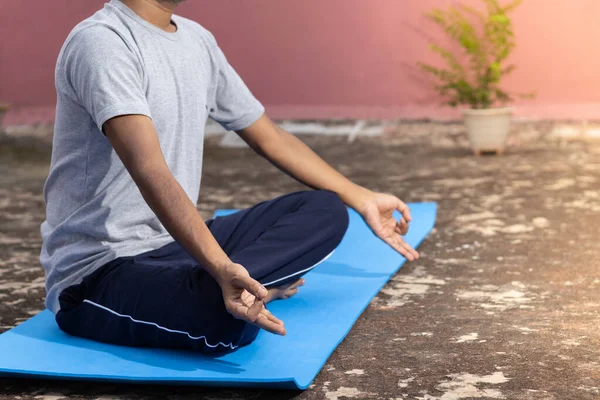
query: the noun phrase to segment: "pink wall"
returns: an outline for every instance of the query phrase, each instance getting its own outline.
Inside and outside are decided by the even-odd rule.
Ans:
[[[189,0],[181,6],[180,13],[198,21],[214,33],[229,59],[273,116],[294,118],[361,117],[451,118],[457,115],[454,111],[437,107],[437,99],[414,68],[416,60],[432,60],[421,32],[434,28],[421,17],[422,13],[434,7],[450,4],[452,0],[224,0],[215,1]],[[537,98],[518,105],[520,116],[565,119],[600,119],[600,81],[598,71],[600,62],[600,0],[526,0],[514,16],[519,47],[512,58],[521,68],[507,81],[507,88],[537,92]],[[9,101],[21,109],[11,113],[6,122],[18,123],[23,118],[49,118],[54,102],[53,71],[55,60],[63,40],[75,24],[102,6],[104,0],[0,0],[0,101]],[[478,0],[463,0],[475,5]]]

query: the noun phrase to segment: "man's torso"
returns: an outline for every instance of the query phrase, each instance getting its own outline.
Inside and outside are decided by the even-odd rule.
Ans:
[[[152,118],[168,166],[193,203],[199,196],[202,160],[204,127],[214,100],[218,72],[210,41],[210,34],[194,22],[173,16],[178,32],[167,33],[143,20],[117,0],[113,0],[93,16],[79,24],[70,34],[59,56],[56,72],[57,110],[51,170],[44,191],[47,207],[47,218],[41,228],[43,240],[41,261],[47,273],[48,307],[56,313],[58,292],[107,262],[119,257],[134,255],[163,246],[173,240],[144,201],[137,187],[97,124],[106,116],[120,113],[107,107],[95,114],[84,107],[86,103],[73,88],[79,58],[69,52],[82,51],[81,39],[93,52],[96,45],[105,52],[106,39],[119,40],[119,48],[115,48],[115,61],[125,53],[134,64],[148,107],[141,106],[140,112]],[[93,76],[98,79],[119,84],[112,77]],[[136,107],[122,109],[121,113],[138,113]],[[103,87],[88,96],[102,96]],[[116,61],[115,74],[120,66]]]

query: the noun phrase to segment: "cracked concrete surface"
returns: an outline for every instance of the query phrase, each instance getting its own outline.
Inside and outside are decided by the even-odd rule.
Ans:
[[[349,145],[344,137],[302,137],[329,162],[358,183],[376,190],[394,192],[406,201],[437,201],[440,207],[436,228],[420,248],[423,257],[417,262],[405,265],[377,296],[306,392],[106,384],[8,379],[0,380],[0,399],[142,399],[151,398],[192,399],[444,399],[518,399],[527,400],[600,399],[600,247],[597,242],[600,219],[600,141],[557,136],[553,123],[516,123],[506,156],[471,157],[463,131],[459,124],[401,123],[390,125],[382,138],[360,138]],[[0,147],[0,331],[5,331],[43,309],[43,274],[37,258],[40,247],[39,226],[45,215],[41,190],[47,171],[48,154],[38,146],[32,151],[12,142]],[[240,208],[302,187],[245,149],[220,148],[216,137],[208,139],[199,211],[207,218],[216,208]]]

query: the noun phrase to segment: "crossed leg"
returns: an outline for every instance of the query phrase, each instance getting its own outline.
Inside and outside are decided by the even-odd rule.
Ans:
[[[227,352],[252,342],[258,333],[258,328],[231,316],[225,308],[219,286],[210,275],[175,242],[165,247],[136,256],[117,259],[84,278],[83,282],[65,289],[59,297],[61,308],[56,317],[59,327],[67,333],[99,341],[129,346],[135,346],[194,349],[203,352]],[[300,277],[329,256],[342,239],[348,224],[348,215],[345,207],[337,195],[326,191],[310,191],[289,194],[228,216],[216,218],[208,223],[210,230],[231,260],[244,266],[253,278],[259,281],[269,289],[269,301],[293,295],[304,281]]]

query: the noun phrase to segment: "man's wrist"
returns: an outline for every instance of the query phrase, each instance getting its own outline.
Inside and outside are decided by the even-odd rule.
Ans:
[[[353,186],[343,194],[339,194],[345,204],[352,208],[361,214],[364,212],[365,205],[374,194],[372,191],[356,184],[352,184]]]
[[[226,277],[228,268],[233,263],[227,256],[226,258],[207,263],[205,270],[219,283]]]

